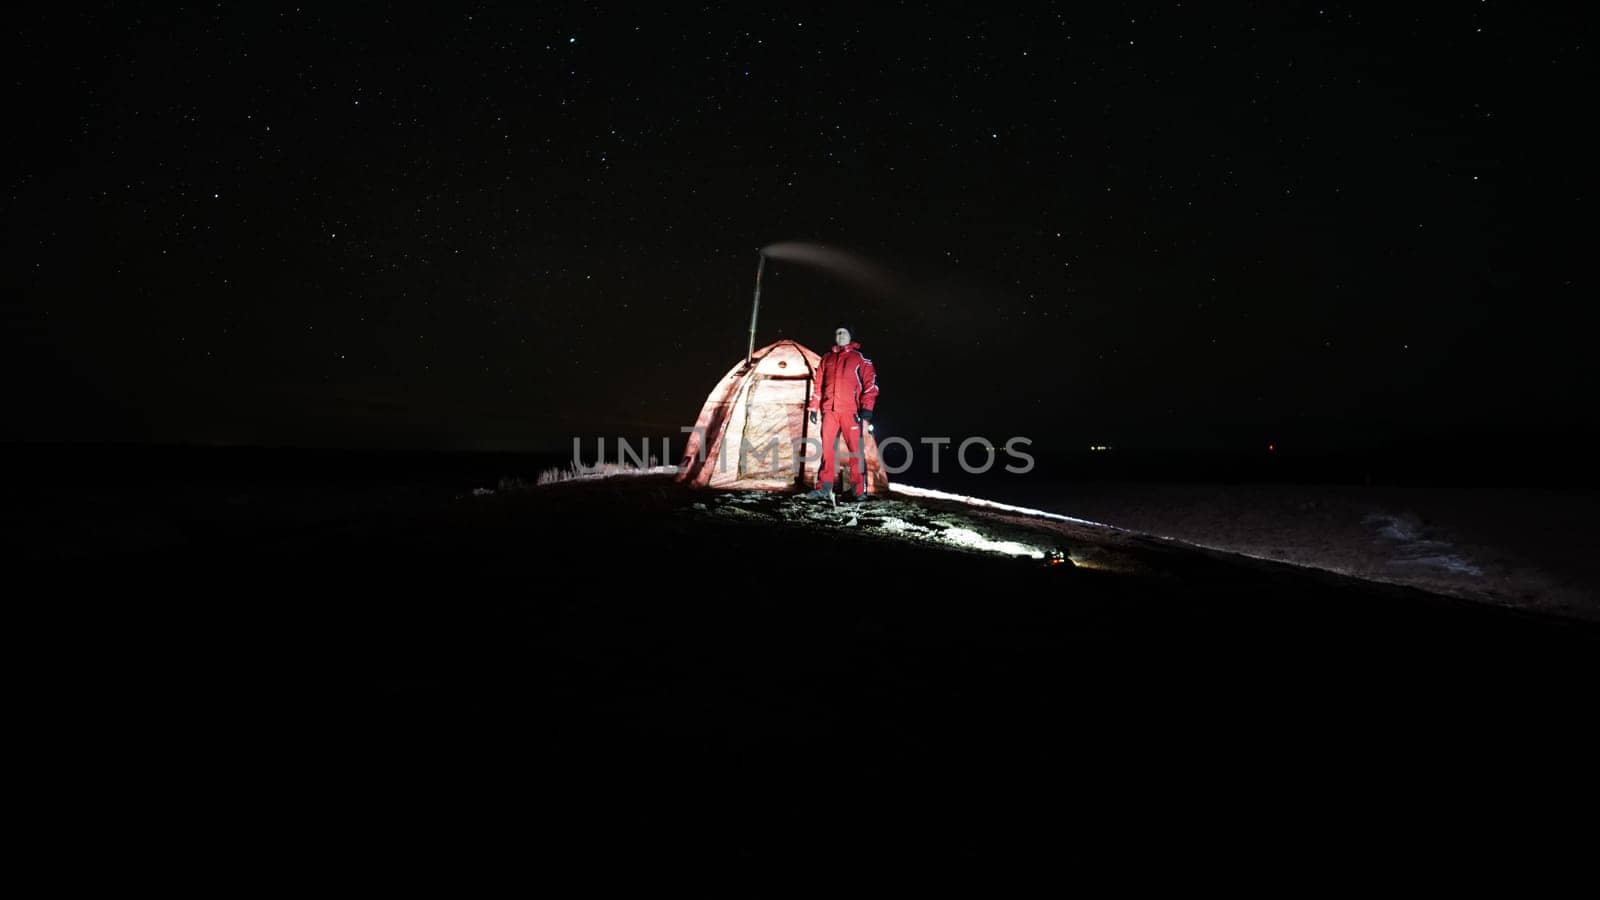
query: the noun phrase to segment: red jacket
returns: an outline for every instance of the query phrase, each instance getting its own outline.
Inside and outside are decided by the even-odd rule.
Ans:
[[[816,385],[807,406],[811,410],[831,411],[837,414],[853,416],[861,409],[874,410],[879,391],[874,364],[860,352],[858,342],[852,342],[842,347],[835,346],[821,358],[816,377]]]

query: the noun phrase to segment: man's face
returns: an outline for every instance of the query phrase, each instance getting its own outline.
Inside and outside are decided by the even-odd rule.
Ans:
[[[850,342],[851,338],[850,332],[847,329],[841,328],[836,330],[835,335],[836,345],[841,346],[845,346]]]

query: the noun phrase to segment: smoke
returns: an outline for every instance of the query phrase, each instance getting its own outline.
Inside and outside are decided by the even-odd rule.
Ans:
[[[825,245],[795,241],[780,241],[769,245],[760,252],[773,261],[796,262],[824,271],[866,291],[881,305],[863,315],[840,312],[840,316],[862,324],[888,326],[937,341],[958,335],[964,340],[973,334],[1000,327],[996,318],[989,314],[997,289],[991,285],[968,283],[943,268],[922,277],[913,277],[847,251]],[[874,314],[886,317],[873,323]]]
[[[887,269],[849,252],[822,245],[793,241],[784,241],[769,245],[760,252],[772,259],[806,263],[820,268],[885,297],[894,297],[901,293],[900,279]]]

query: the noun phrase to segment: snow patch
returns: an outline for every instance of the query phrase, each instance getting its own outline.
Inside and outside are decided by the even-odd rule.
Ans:
[[[1427,537],[1428,530],[1422,522],[1408,514],[1398,515],[1380,512],[1367,515],[1362,521],[1375,529],[1377,540],[1390,545],[1395,557],[1385,564],[1394,567],[1416,567],[1442,570],[1453,574],[1477,576],[1482,575],[1482,569],[1463,555],[1453,552],[1454,546],[1448,542]]]
[[[1019,542],[993,540],[971,529],[958,527],[952,527],[943,532],[939,539],[955,545],[988,552],[1042,559],[1045,555],[1043,550]]]
[[[1107,524],[1031,508],[1002,503],[964,495],[912,486],[899,483],[889,485],[892,492],[905,494],[912,497],[952,501],[983,508],[1020,513],[1037,517],[1112,530],[1125,533],[1136,533],[1130,530]]]

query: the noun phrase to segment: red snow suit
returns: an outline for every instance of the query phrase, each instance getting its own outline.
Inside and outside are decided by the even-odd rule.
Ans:
[[[843,435],[850,458],[851,475],[856,492],[864,492],[861,446],[861,424],[855,419],[859,410],[874,410],[879,392],[874,364],[860,352],[858,342],[852,342],[842,347],[835,346],[821,358],[817,373],[816,384],[808,405],[809,410],[821,412],[822,463],[818,477],[819,484],[832,484],[836,465],[834,447],[838,436]]]

